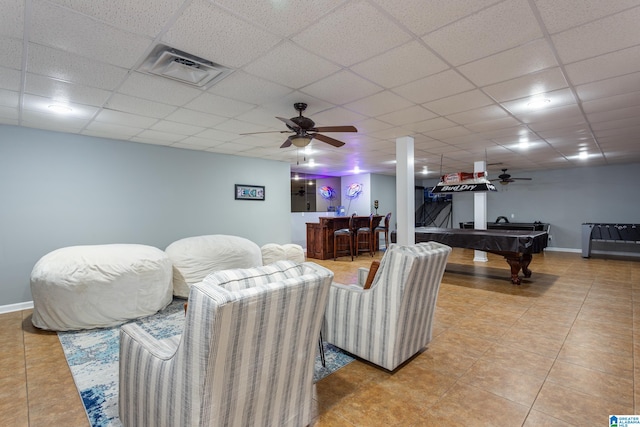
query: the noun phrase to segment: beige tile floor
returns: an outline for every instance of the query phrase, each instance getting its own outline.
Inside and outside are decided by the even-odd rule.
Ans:
[[[474,263],[472,250],[453,249],[438,298],[433,340],[426,350],[392,373],[360,361],[354,362],[317,383],[314,399],[316,416],[313,426],[605,426],[610,414],[640,414],[640,387],[634,379],[640,379],[640,364],[635,364],[636,349],[640,350],[640,300],[640,261],[595,257],[587,260],[576,254],[549,252],[534,257],[531,267],[534,275],[520,286],[510,285],[508,266],[501,257],[489,255],[489,263]],[[0,426],[88,426],[87,420],[56,335],[32,328],[30,310],[0,315]],[[357,266],[369,266],[371,257],[361,254],[353,263],[347,256],[334,261],[316,261],[334,270],[336,282],[354,282]]]

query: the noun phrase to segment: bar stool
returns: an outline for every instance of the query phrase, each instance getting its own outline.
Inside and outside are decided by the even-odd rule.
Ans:
[[[373,219],[374,215],[372,213],[369,217],[369,221],[368,226],[363,227],[359,227],[356,232],[356,255],[359,255],[360,252],[369,252],[372,257],[373,255]]]
[[[374,230],[374,238],[377,242],[379,239],[379,235],[380,233],[384,233],[385,245],[385,250],[388,248],[389,244],[389,236],[388,238],[390,219],[392,214],[390,211],[385,217],[384,221],[384,225],[378,225]]]
[[[351,255],[351,259],[353,262],[353,245],[354,231],[353,229],[355,213],[349,218],[348,228],[340,229],[334,231],[333,239],[334,247],[334,262],[337,258],[339,244],[344,244],[344,240],[347,239],[349,254]],[[346,252],[346,248],[341,250],[342,252]]]

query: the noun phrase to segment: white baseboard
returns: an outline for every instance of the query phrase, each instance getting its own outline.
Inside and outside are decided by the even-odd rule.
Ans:
[[[24,302],[20,303],[5,305],[0,306],[0,314],[18,311],[30,309],[33,309],[34,306],[33,301],[27,301],[29,302]]]
[[[548,247],[547,247],[543,250],[545,251],[554,252],[564,252],[577,253],[581,253],[581,249],[571,248]]]

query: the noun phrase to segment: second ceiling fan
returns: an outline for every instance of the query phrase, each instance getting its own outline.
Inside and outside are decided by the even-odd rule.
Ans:
[[[283,122],[290,129],[287,131],[275,131],[273,132],[286,133],[292,132],[295,133],[287,138],[280,148],[285,148],[293,145],[300,148],[304,147],[310,143],[313,138],[336,147],[340,147],[346,144],[336,139],[326,136],[319,132],[358,132],[354,126],[334,126],[316,127],[314,121],[309,118],[303,116],[302,113],[307,107],[307,103],[295,103],[294,108],[299,112],[299,116],[288,119],[281,117],[275,117]],[[270,133],[268,132],[256,132],[252,133],[247,133],[242,135],[262,133]]]
[[[498,181],[501,185],[506,185],[515,181],[516,180],[532,180],[532,178],[527,178],[513,177],[509,174],[507,173],[507,169],[501,169],[503,173],[499,175],[497,179],[492,179],[489,181]]]

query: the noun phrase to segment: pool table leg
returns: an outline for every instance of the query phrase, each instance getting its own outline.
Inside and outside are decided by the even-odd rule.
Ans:
[[[512,284],[517,285],[521,285],[521,279],[519,278],[519,274],[520,270],[522,270],[524,277],[527,278],[531,277],[532,272],[528,267],[532,260],[532,254],[510,254],[504,256],[507,262],[511,268],[511,278]]]

